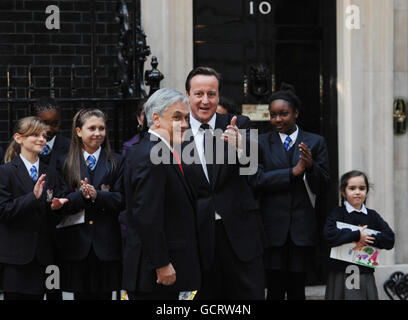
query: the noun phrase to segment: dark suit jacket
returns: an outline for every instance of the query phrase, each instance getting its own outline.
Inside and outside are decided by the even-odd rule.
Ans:
[[[114,169],[111,162],[107,158],[105,151],[102,148],[92,180],[85,163],[81,156],[81,179],[87,177],[89,182],[97,189],[97,197],[95,201],[87,200],[84,201],[81,191],[73,191],[72,198],[72,202],[83,202],[82,209],[85,209],[85,223],[61,228],[56,230],[57,244],[59,255],[63,260],[73,260],[77,261],[85,259],[88,255],[92,246],[98,258],[103,261],[116,261],[121,259],[121,237],[118,216],[119,212],[124,209],[125,203],[123,193],[123,158],[117,154],[113,154],[116,163]],[[102,185],[109,186],[109,191],[101,189]]]
[[[41,197],[37,200],[33,192],[35,183],[31,179],[23,162],[18,155],[13,161],[0,166],[0,262],[3,263],[21,265],[30,263],[36,257],[41,264],[52,264],[54,260],[52,250],[52,231],[58,221],[58,211],[52,211],[50,208],[50,203],[47,203],[47,189],[52,190],[53,196],[58,197],[66,196],[68,190],[62,178],[57,172],[40,161],[39,170],[39,175],[46,173],[46,183]]]
[[[40,155],[42,154],[39,155],[40,159],[41,159],[51,167],[55,168],[58,172],[62,173],[62,171],[65,159],[69,151],[70,145],[70,139],[69,139],[65,137],[60,134],[57,134],[54,143],[53,148],[50,154],[46,156]]]
[[[234,164],[227,164],[229,143],[223,142],[224,146],[224,164],[214,164],[212,182],[211,186],[205,176],[201,163],[189,165],[185,170],[186,174],[193,184],[198,198],[198,205],[197,218],[201,259],[204,268],[208,268],[213,263],[215,247],[215,211],[221,216],[228,237],[234,252],[241,261],[249,261],[263,253],[263,244],[261,238],[261,228],[258,208],[252,192],[247,181],[247,176],[241,175],[239,171],[240,165],[238,161]],[[234,115],[226,114],[217,114],[215,128],[224,131],[229,124]],[[242,116],[238,116],[237,123],[238,128],[247,130],[247,134],[249,134],[250,124],[249,118]]]
[[[299,130],[298,137],[292,148],[294,148],[293,157],[289,159],[278,133],[273,131],[259,136],[259,164],[257,174],[249,178],[259,194],[262,218],[268,246],[282,246],[286,241],[289,233],[292,240],[297,246],[310,246],[315,243],[317,221],[302,177],[294,178],[292,174],[292,170],[299,160],[299,143],[304,142],[312,152],[313,164],[311,169],[306,171],[307,180],[313,193],[317,195],[328,186],[329,179],[328,168],[328,153],[324,138],[318,135]]]
[[[150,141],[150,134],[146,134],[139,144],[133,146],[127,151],[125,169],[125,190],[127,205],[127,235],[124,253],[124,265],[123,280],[124,288],[130,291],[139,291],[146,292],[195,290],[200,288],[201,276],[196,232],[195,207],[196,203],[193,195],[177,163],[173,164],[153,164],[150,157],[152,148],[158,148],[162,150],[163,154],[172,155],[170,151],[162,141]],[[164,286],[156,284],[156,269],[168,265],[171,262],[176,272],[176,283],[170,286]]]

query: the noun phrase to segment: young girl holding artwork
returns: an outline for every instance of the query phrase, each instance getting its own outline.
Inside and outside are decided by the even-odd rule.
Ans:
[[[118,215],[120,211],[124,209],[124,200],[122,188],[123,160],[121,156],[111,152],[107,131],[105,114],[100,109],[82,109],[74,117],[70,150],[64,166],[64,175],[70,190],[80,195],[86,201],[77,216],[77,221],[61,226],[57,229],[57,243],[62,261],[61,282],[62,290],[74,293],[74,300],[112,300],[112,291],[121,290],[121,236]]]
[[[63,180],[55,170],[39,159],[39,154],[43,149],[46,143],[46,124],[36,117],[27,117],[18,121],[13,138],[6,152],[5,163],[0,168],[0,287],[4,292],[4,300],[42,300],[46,289],[46,267],[55,263],[52,247],[52,232],[59,218],[56,210],[60,209],[69,200],[65,198],[57,199],[66,195],[67,188]]]
[[[342,205],[333,210],[327,220],[324,229],[324,233],[330,248],[337,247],[349,243],[354,243],[356,247],[352,250],[360,250],[364,247],[368,246],[383,249],[392,249],[394,245],[394,233],[388,225],[375,210],[366,208],[365,203],[370,186],[366,175],[362,172],[356,170],[345,173],[341,178],[340,187]],[[326,300],[378,300],[378,293],[374,276],[374,268],[360,265],[354,264],[359,270],[359,284],[354,284],[349,289],[346,284],[347,278],[351,274],[346,272],[346,268],[351,264],[348,262],[330,258],[329,263],[329,272],[326,291]],[[339,229],[336,222],[341,222],[361,227],[361,229],[353,231],[348,228]],[[363,231],[368,228],[379,232],[370,236]]]

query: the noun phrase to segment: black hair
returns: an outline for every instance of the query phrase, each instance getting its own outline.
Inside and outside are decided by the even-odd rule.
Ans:
[[[300,99],[296,96],[296,91],[293,85],[283,82],[281,85],[280,90],[275,92],[270,96],[269,101],[269,106],[271,106],[272,102],[276,100],[285,100],[288,104],[293,110],[294,111],[300,111],[301,104]]]
[[[225,97],[226,96],[222,96],[219,98],[219,102],[218,105],[219,105],[226,109],[229,114],[240,115],[242,114],[235,102],[230,99]]]
[[[48,97],[41,97],[35,102],[34,106],[34,110],[36,113],[38,115],[43,112],[50,110],[56,110],[57,113],[60,113],[60,107],[58,103],[54,98]]]
[[[221,91],[222,83],[222,75],[219,73],[214,69],[213,68],[200,66],[192,70],[188,75],[186,80],[185,85],[186,92],[190,93],[191,84],[191,80],[194,76],[199,75],[215,76],[217,78],[218,82],[218,89],[219,93]]]
[[[147,102],[147,98],[141,98],[137,104],[134,112],[133,113],[133,118],[136,118],[140,116],[141,115],[144,108],[145,103]]]
[[[366,174],[364,172],[357,170],[352,170],[342,175],[340,181],[341,204],[341,206],[344,206],[344,201],[346,201],[346,199],[344,198],[342,193],[345,193],[346,188],[348,184],[348,181],[352,178],[361,176],[364,178],[367,189],[367,194],[368,194],[371,184],[369,184],[368,178]]]

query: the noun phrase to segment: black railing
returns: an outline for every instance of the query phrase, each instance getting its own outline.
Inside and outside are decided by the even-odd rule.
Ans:
[[[400,271],[399,271],[392,273],[388,279],[383,283],[384,290],[388,297],[392,300],[408,300],[408,273],[406,274]]]
[[[158,89],[163,76],[157,69],[157,57],[152,57],[152,69],[144,73],[144,63],[150,54],[150,49],[146,42],[146,36],[140,24],[140,0],[133,0],[133,15],[131,15],[124,0],[119,0],[117,7],[117,14],[112,16],[112,20],[119,24],[120,28],[117,46],[117,58],[114,65],[116,71],[112,80],[111,95],[107,97],[96,97],[97,74],[95,70],[95,28],[91,26],[91,54],[92,58],[90,64],[91,88],[90,92],[91,96],[84,97],[78,96],[78,92],[81,88],[77,86],[77,68],[73,63],[69,72],[66,67],[64,77],[69,78],[69,92],[65,89],[63,94],[56,96],[57,89],[56,84],[55,70],[57,65],[49,66],[49,84],[46,90],[47,95],[54,98],[60,104],[62,121],[60,131],[66,136],[70,136],[73,115],[81,108],[98,107],[108,115],[108,133],[112,146],[116,152],[120,152],[123,141],[127,140],[135,134],[137,123],[134,111],[140,100],[146,97],[144,75],[146,79],[146,84],[150,86],[149,95]],[[21,81],[21,66],[8,65],[6,73],[7,86],[6,97],[0,97],[0,109],[3,115],[0,120],[0,138],[5,148],[12,135],[14,123],[17,119],[33,114],[33,107],[37,99],[44,95],[44,85],[36,87],[35,78],[35,66],[30,64],[24,68],[26,81]],[[13,68],[19,68],[20,82],[28,83],[26,88],[13,86],[13,75],[18,73]],[[95,16],[93,0],[90,9],[91,17]],[[91,18],[91,25],[95,26],[95,20]],[[7,113],[7,120],[4,118]]]

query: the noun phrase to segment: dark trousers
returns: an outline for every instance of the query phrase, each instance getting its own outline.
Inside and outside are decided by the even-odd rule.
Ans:
[[[235,254],[226,233],[222,220],[215,221],[215,251],[214,260],[211,266],[208,270],[204,270],[202,280],[202,287],[197,291],[196,300],[223,300],[227,299],[234,300],[265,300],[264,290],[265,286],[263,261],[261,255],[247,262],[239,260]]]
[[[267,290],[267,300],[285,300],[285,293],[287,296],[287,300],[305,300],[305,283],[306,273],[302,272],[292,272],[284,270],[270,270],[266,269]]]
[[[127,291],[129,300],[178,300],[178,297],[179,293],[177,292],[128,292]]]
[[[4,300],[43,300],[44,298],[44,294],[40,295],[36,295],[17,293],[12,293],[4,292]]]

